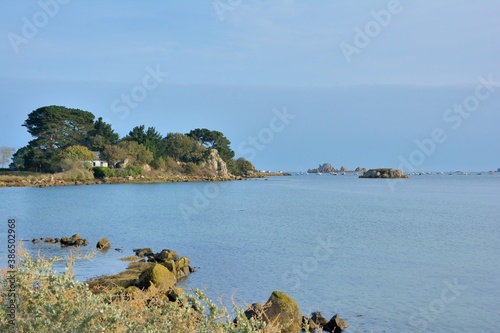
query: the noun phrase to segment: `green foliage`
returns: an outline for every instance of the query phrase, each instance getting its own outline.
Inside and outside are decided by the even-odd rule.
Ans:
[[[85,145],[87,138],[87,134],[93,127],[94,114],[77,109],[72,109],[61,106],[46,106],[38,109],[30,113],[27,119],[22,126],[26,127],[28,131],[35,139],[31,140],[25,150],[22,148],[16,152],[13,163],[13,168],[35,171],[54,172],[58,171],[59,167],[59,152],[62,150],[74,145]]]
[[[152,163],[151,162],[151,167],[152,167],[157,170],[165,170],[166,168],[166,162],[164,158],[159,157],[155,159],[154,159]]]
[[[166,138],[166,148],[167,155],[175,160],[185,162],[191,162],[198,163],[203,160],[206,156],[207,149],[201,145],[198,141],[191,137],[180,133],[169,133]]]
[[[219,131],[212,131],[204,128],[202,129],[195,129],[190,131],[187,135],[193,138],[199,142],[207,148],[212,148],[217,149],[220,157],[227,163],[234,158],[235,154],[233,150],[231,150],[230,146],[231,142]]]
[[[93,129],[94,123],[94,115],[90,112],[77,109],[66,108],[66,107],[53,105],[37,109],[29,114],[28,118],[22,126],[27,127],[29,133],[36,138],[31,145],[45,149],[63,149],[73,145],[84,144],[88,132]]]
[[[72,268],[75,257],[69,258],[66,271],[58,275],[51,266],[58,258],[48,259],[34,259],[24,252],[16,270],[16,332],[22,333],[33,332],[98,332],[123,333],[147,332],[156,333],[171,332],[258,333],[280,333],[282,328],[251,319],[247,319],[242,309],[234,305],[236,315],[237,325],[233,322],[233,317],[225,307],[218,306],[199,290],[193,290],[194,295],[181,294],[176,302],[170,302],[161,289],[153,288],[132,295],[125,293],[112,294],[104,293],[96,294],[91,291],[87,283],[75,281]],[[0,275],[0,332],[14,332],[9,321],[8,295],[9,285],[7,270],[1,270]]]
[[[166,140],[162,136],[154,127],[149,127],[146,131],[144,125],[134,127],[130,132],[128,136],[123,140],[134,141],[145,146],[149,151],[153,153],[154,160],[155,159],[166,156]]]
[[[255,168],[252,163],[244,158],[239,158],[231,165],[232,167],[231,173],[241,176],[247,176],[252,173],[255,172]]]
[[[184,170],[186,174],[193,174],[197,169],[197,168],[196,164],[192,163],[193,162],[189,162],[184,165]]]
[[[93,169],[93,173],[95,178],[100,178],[100,179],[104,178],[109,177],[112,175],[112,169],[105,167],[94,167]]]
[[[88,132],[87,137],[88,145],[92,150],[96,150],[102,152],[106,145],[116,145],[119,139],[119,134],[115,133],[110,124],[105,123],[100,116],[96,122],[95,120],[94,127],[92,130]]]
[[[60,155],[61,159],[67,159],[77,161],[90,161],[94,159],[95,157],[94,153],[93,153],[86,147],[79,145],[74,145],[76,146],[71,146],[65,149]]]

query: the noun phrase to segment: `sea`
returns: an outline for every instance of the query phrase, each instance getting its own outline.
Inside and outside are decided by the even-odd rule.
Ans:
[[[292,176],[274,177],[241,181],[95,185],[39,188],[0,188],[0,211],[4,221],[0,230],[0,265],[6,265],[8,219],[15,219],[16,237],[32,255],[57,256],[64,259],[53,264],[58,273],[64,271],[70,248],[61,248],[59,244],[31,243],[34,238],[70,236],[77,233],[91,242],[76,254],[82,256],[92,251],[100,238],[107,237],[113,247],[106,252],[96,252],[91,259],[77,259],[74,266],[75,278],[82,281],[101,275],[119,273],[128,263],[118,259],[135,254],[132,249],[150,247],[156,252],[170,248],[189,258],[196,271],[178,284],[187,290],[202,289],[212,298],[229,307],[233,301],[240,306],[257,302],[264,303],[274,290],[281,290],[296,300],[305,315],[319,310],[327,319],[337,314],[349,323],[348,332],[500,332],[500,175],[487,173],[414,175],[407,179],[361,179],[354,175],[311,175],[292,173]]]

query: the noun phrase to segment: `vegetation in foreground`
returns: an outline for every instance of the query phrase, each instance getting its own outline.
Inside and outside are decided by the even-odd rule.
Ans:
[[[233,318],[227,309],[214,303],[201,290],[194,290],[194,295],[183,294],[174,302],[169,301],[162,290],[152,287],[141,293],[115,295],[111,297],[106,293],[96,294],[91,291],[86,283],[75,281],[72,268],[75,257],[69,259],[65,273],[57,274],[52,268],[52,263],[58,259],[32,258],[26,251],[22,251],[15,276],[16,309],[15,318],[15,330],[10,321],[9,290],[11,283],[6,268],[0,271],[0,332],[9,332],[130,332],[247,332],[274,333],[282,331],[279,327],[252,319],[247,319],[242,309],[234,304],[234,312],[236,313],[237,325],[233,322]]]

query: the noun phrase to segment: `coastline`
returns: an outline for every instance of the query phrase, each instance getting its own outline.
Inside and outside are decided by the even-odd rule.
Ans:
[[[37,187],[41,188],[59,186],[99,185],[108,184],[124,184],[157,183],[197,182],[228,181],[243,180],[259,178],[266,178],[272,176],[289,176],[289,173],[277,172],[256,172],[249,176],[245,177],[232,175],[216,176],[186,175],[157,174],[153,175],[143,175],[135,177],[114,177],[99,179],[100,178],[88,179],[78,179],[74,180],[60,179],[55,178],[53,174],[32,174],[27,176],[11,175],[0,175],[0,188],[5,187]]]

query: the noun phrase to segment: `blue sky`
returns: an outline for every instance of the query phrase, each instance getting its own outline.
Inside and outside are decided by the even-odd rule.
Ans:
[[[251,160],[259,169],[288,170],[306,169],[327,161],[336,167],[399,167],[405,170],[495,170],[500,167],[500,23],[500,2],[492,0],[476,1],[410,1],[235,1],[95,1],[41,0],[37,1],[2,1],[0,15],[0,146],[23,147],[30,139],[22,124],[30,112],[41,106],[61,105],[90,111],[109,122],[122,137],[136,125],[155,126],[161,133],[186,132],[194,128],[203,127],[221,131],[229,138],[236,153]]]

